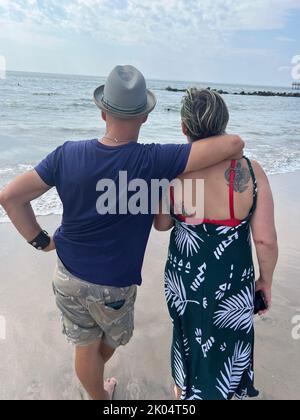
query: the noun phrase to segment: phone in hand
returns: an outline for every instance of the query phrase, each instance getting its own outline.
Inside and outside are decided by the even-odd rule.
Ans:
[[[254,315],[257,315],[259,312],[264,311],[268,309],[268,306],[265,300],[265,299],[264,295],[262,291],[257,291],[255,295],[254,308]]]

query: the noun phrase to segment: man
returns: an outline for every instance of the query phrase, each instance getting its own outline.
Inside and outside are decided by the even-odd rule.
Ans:
[[[105,365],[119,346],[127,344],[132,335],[134,327],[133,319],[137,285],[141,285],[141,270],[145,251],[153,220],[154,214],[128,214],[118,198],[116,204],[117,211],[101,215],[99,211],[99,200],[107,191],[100,193],[99,181],[107,178],[117,186],[122,172],[127,174],[128,183],[140,178],[150,185],[152,179],[163,179],[172,180],[182,173],[202,169],[234,156],[242,151],[244,144],[238,136],[224,136],[202,141],[191,145],[155,145],[139,144],[138,140],[141,127],[156,104],[155,96],[147,88],[143,75],[132,66],[118,66],[110,74],[105,85],[95,91],[94,99],[100,109],[107,128],[105,136],[101,139],[77,142],[68,142],[54,151],[32,171],[17,178],[0,193],[0,202],[20,234],[36,249],[47,252],[56,249],[59,258],[54,283],[57,306],[62,311],[64,331],[67,337],[75,346],[76,359],[75,366],[78,378],[92,399],[97,400],[111,399],[116,385],[116,379],[103,380]],[[38,224],[30,203],[53,187],[56,187],[62,201],[64,210],[62,224],[52,239]],[[119,198],[126,192],[119,190]]]

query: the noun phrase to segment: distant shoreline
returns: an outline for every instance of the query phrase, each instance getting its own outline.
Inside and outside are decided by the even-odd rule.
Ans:
[[[207,89],[212,91],[217,92],[222,95],[227,95],[231,94],[232,95],[251,96],[272,97],[290,97],[288,98],[295,97],[300,98],[300,92],[284,92],[262,91],[258,91],[248,92],[244,91],[231,93],[227,91],[220,89],[220,90],[207,87]],[[181,89],[173,88],[169,86],[169,87],[165,88],[165,91],[178,93],[179,92],[183,93],[187,92],[187,89]]]
[[[191,83],[204,85],[204,84],[208,85],[210,84],[222,86],[229,86],[234,85],[238,86],[242,85],[246,87],[267,87],[279,89],[284,89],[288,90],[292,89],[291,86],[275,85],[262,84],[262,82],[255,83],[239,82],[229,83],[231,82],[214,82],[205,80],[201,81],[193,80],[185,80],[167,79],[155,77],[150,77],[146,76],[146,79],[151,82],[162,82],[183,83]],[[46,72],[14,70],[9,69],[6,74],[28,74],[44,76],[61,77],[73,77],[77,78],[98,79],[106,79],[106,76],[102,75],[83,74],[77,73],[79,74],[52,72]]]

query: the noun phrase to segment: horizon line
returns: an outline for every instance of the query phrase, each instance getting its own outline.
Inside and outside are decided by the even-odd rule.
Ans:
[[[290,86],[275,85],[271,85],[258,83],[259,84],[246,83],[238,82],[240,83],[218,82],[213,82],[190,80],[171,79],[151,78],[145,78],[150,81],[171,82],[179,82],[183,83],[187,82],[192,83],[222,85],[237,85],[235,86],[242,85],[256,87],[265,87],[288,88],[292,88],[292,80]],[[47,72],[36,71],[18,70],[7,70],[7,73],[26,73],[46,75],[68,76],[75,77],[100,78],[104,79],[108,76],[102,76],[89,74],[73,73],[69,73]]]

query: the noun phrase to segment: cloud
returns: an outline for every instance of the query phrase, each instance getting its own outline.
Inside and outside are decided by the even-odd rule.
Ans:
[[[208,1],[190,0],[153,0],[149,1],[131,0],[49,0],[45,1],[31,0],[0,0],[0,23],[25,24],[24,30],[31,26],[46,32],[54,32],[62,29],[71,33],[85,34],[100,39],[104,42],[130,45],[161,44],[176,46],[179,42],[183,45],[193,42],[208,42],[212,46],[216,45],[236,31],[270,30],[283,28],[288,18],[290,10],[300,8],[300,0],[245,0],[238,2],[234,0],[212,0]]]
[[[54,48],[60,45],[65,42],[63,39],[57,36],[53,33],[51,34],[42,32],[38,27],[27,22],[18,22],[2,21],[2,23],[0,18],[1,30],[1,34],[0,39],[4,41],[16,41],[20,45],[45,48],[50,46]]]
[[[279,36],[275,38],[276,40],[277,41],[283,43],[291,43],[296,42],[296,39],[284,36]]]
[[[278,72],[290,72],[292,69],[292,67],[290,66],[282,66],[278,68]]]
[[[282,36],[275,39],[272,33],[273,44],[268,48],[266,43],[260,43],[251,33],[257,31],[264,41],[261,31],[277,31],[286,27],[289,18],[295,9],[300,9],[300,0],[111,0],[0,0],[0,45],[10,59],[11,65],[22,69],[25,63],[33,63],[28,68],[44,69],[50,67],[51,71],[66,72],[94,73],[95,66],[101,69],[101,74],[105,74],[109,68],[121,60],[134,64],[155,77],[174,78],[188,77],[197,79],[235,79],[234,73],[242,74],[247,81],[255,77],[262,78],[262,72],[270,74],[285,75],[285,70],[277,71],[278,67],[286,63],[286,58],[280,50],[289,41]],[[23,51],[30,51],[33,46],[32,56],[24,60]],[[247,39],[246,45],[241,45],[242,39]],[[55,57],[51,61],[47,61],[47,57]],[[257,76],[255,72],[257,68],[261,69]]]

